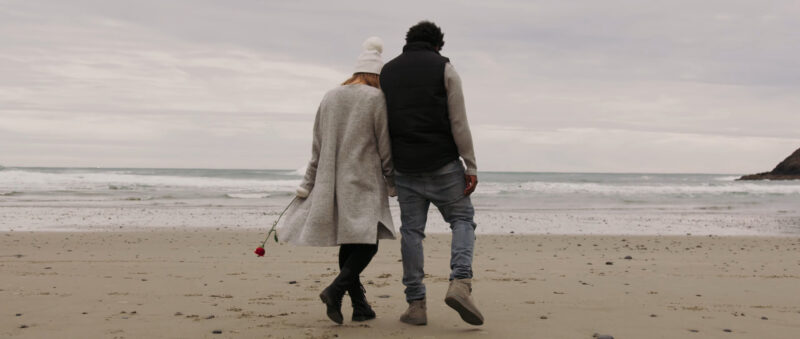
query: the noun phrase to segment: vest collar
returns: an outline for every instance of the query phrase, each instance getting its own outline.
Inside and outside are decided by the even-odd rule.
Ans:
[[[430,43],[422,41],[414,41],[416,42],[407,43],[403,48],[403,52],[412,51],[431,51],[437,53],[435,54],[439,54],[439,50],[438,52],[435,47]]]

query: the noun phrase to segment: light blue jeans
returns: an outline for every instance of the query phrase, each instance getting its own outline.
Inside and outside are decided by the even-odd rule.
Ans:
[[[469,196],[463,195],[466,185],[463,166],[459,159],[437,170],[427,173],[416,173],[412,174],[396,173],[395,180],[401,213],[402,226],[400,227],[403,270],[403,283],[406,287],[405,292],[407,301],[419,300],[425,298],[426,290],[423,280],[424,274],[424,255],[422,241],[425,237],[425,229],[430,202],[434,204],[439,210],[445,221],[449,223],[452,232],[450,265],[451,269],[450,280],[468,278],[472,278],[472,264],[475,235],[474,210]]]

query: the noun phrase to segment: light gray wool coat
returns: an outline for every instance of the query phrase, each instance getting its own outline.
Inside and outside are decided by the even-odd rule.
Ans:
[[[385,99],[381,90],[367,85],[353,84],[338,87],[328,92],[322,100],[315,119],[313,136],[312,155],[298,192],[309,191],[308,198],[298,198],[290,205],[277,229],[279,239],[296,245],[319,246],[334,246],[342,244],[375,244],[378,239],[395,239],[395,231],[388,203],[388,189],[394,190],[393,172]]]

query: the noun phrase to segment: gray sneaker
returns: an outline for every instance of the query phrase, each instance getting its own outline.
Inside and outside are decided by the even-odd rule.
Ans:
[[[424,299],[409,302],[409,306],[407,310],[401,315],[400,320],[401,322],[413,325],[427,325],[426,300]]]
[[[484,321],[483,316],[475,305],[471,295],[471,279],[455,279],[450,282],[450,285],[446,295],[445,301],[447,305],[456,310],[464,321],[472,325],[482,325]]]

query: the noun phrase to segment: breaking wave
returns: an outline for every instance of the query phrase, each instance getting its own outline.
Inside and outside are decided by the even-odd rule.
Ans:
[[[225,196],[229,198],[244,199],[261,199],[265,198],[270,197],[270,194],[262,193],[229,193],[225,195]]]
[[[479,184],[478,194],[495,195],[522,193],[533,194],[586,194],[609,195],[695,195],[710,194],[714,195],[735,194],[778,194],[783,195],[800,194],[800,185],[795,183],[775,184],[744,182],[733,182],[728,183],[710,184],[691,184],[635,185],[590,183],[546,182],[500,183],[486,182]]]

